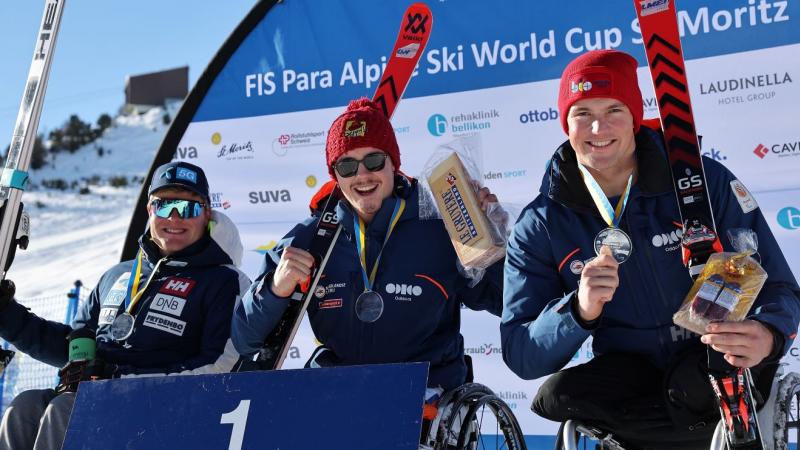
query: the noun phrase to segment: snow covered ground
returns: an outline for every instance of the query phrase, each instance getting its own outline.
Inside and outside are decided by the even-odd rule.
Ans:
[[[23,195],[23,202],[31,217],[31,234],[28,250],[18,252],[8,277],[16,283],[19,300],[67,293],[75,280],[80,279],[88,289],[93,287],[103,272],[118,261],[135,201],[146,173],[167,127],[163,122],[164,109],[156,108],[141,116],[119,117],[115,119],[114,126],[106,130],[102,137],[71,154],[64,152],[58,154],[44,167],[31,173],[32,188]],[[75,188],[63,190],[43,188],[43,182],[62,178],[69,187],[75,182]],[[109,179],[127,179],[128,187],[111,187]],[[176,105],[167,110],[171,117],[175,116]],[[79,194],[80,187],[88,188],[89,194]],[[97,147],[103,147],[103,156],[98,155]]]

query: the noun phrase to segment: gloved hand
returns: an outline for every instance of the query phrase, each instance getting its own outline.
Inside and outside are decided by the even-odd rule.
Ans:
[[[90,361],[86,368],[86,380],[103,380],[116,378],[118,375],[119,366],[105,361],[99,358],[95,358],[94,360]]]
[[[82,360],[72,361],[66,364],[58,373],[60,382],[56,388],[57,393],[68,391],[73,392],[77,391],[78,385],[81,381],[89,381],[109,379],[117,377],[118,367],[116,364],[109,363],[99,358],[90,361]]]
[[[76,392],[79,382],[85,380],[84,375],[86,367],[90,362],[86,360],[78,360],[76,361],[70,361],[58,371],[59,382],[55,390],[57,393],[68,392]]]
[[[15,293],[15,285],[12,280],[7,279],[3,279],[0,283],[0,312],[2,312],[7,306],[14,297]]]

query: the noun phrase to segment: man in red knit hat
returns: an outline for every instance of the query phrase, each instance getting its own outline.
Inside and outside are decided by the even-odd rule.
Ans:
[[[741,203],[733,187],[741,185],[725,167],[707,157],[704,161],[710,197],[724,248],[733,249],[725,231],[734,228],[749,228],[757,233],[762,266],[770,275],[746,321],[712,323],[701,338],[673,324],[672,318],[693,283],[682,261],[679,241],[681,220],[662,135],[642,124],[643,105],[636,74],[637,62],[631,55],[613,50],[597,50],[579,56],[566,67],[561,78],[558,101],[562,124],[568,139],[554,153],[537,198],[523,211],[510,237],[506,256],[504,306],[501,330],[504,361],[521,378],[532,379],[553,374],[540,389],[531,407],[537,414],[555,421],[576,419],[606,428],[625,443],[625,448],[709,448],[712,431],[721,416],[708,377],[706,343],[732,366],[752,368],[759,392],[766,396],[779,359],[789,349],[800,319],[800,290],[775,240],[755,202]],[[564,369],[591,335],[594,358],[587,363]]]
[[[340,188],[343,196],[337,207],[337,215],[344,228],[334,246],[322,280],[308,309],[309,318],[317,339],[325,345],[325,352],[315,352],[317,365],[343,365],[430,361],[428,384],[432,391],[452,389],[464,383],[467,377],[462,336],[459,331],[461,302],[472,308],[500,315],[502,292],[502,261],[491,266],[481,281],[470,288],[468,279],[459,274],[456,255],[442,220],[419,220],[419,191],[416,181],[400,173],[400,153],[392,126],[376,104],[364,98],[352,102],[333,123],[327,136],[326,161],[329,172]],[[261,273],[234,313],[232,340],[240,354],[252,355],[257,352],[285,309],[296,286],[309,278],[314,257],[304,249],[309,247],[317,218],[313,216],[297,226],[272,250],[267,253]],[[497,200],[486,187],[478,195],[482,208]]]

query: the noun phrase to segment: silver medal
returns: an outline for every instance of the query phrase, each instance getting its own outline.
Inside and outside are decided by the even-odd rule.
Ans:
[[[127,339],[132,333],[135,321],[135,317],[125,311],[124,313],[117,315],[110,326],[111,337],[116,341],[122,341]]]
[[[382,315],[384,308],[384,302],[381,296],[375,291],[368,290],[359,295],[355,304],[355,311],[358,318],[363,322],[372,323],[378,320]]]
[[[612,250],[612,255],[619,264],[624,263],[628,258],[632,251],[632,242],[629,236],[623,231],[618,228],[609,227],[600,231],[594,239],[594,246],[595,252],[599,255],[602,246],[607,246]]]

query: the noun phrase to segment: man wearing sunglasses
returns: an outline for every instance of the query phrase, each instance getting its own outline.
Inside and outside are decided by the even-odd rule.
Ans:
[[[0,336],[35,359],[59,367],[60,383],[56,389],[26,391],[17,396],[6,411],[0,426],[0,449],[48,449],[61,448],[79,381],[124,377],[229,372],[240,358],[230,342],[230,318],[236,301],[249,285],[249,279],[236,268],[241,258],[242,248],[236,228],[226,216],[210,210],[208,182],[201,168],[185,162],[173,162],[159,166],[149,186],[148,225],[140,240],[139,252],[134,260],[122,262],[105,272],[87,300],[82,303],[72,326],[41,319],[13,300],[14,284],[4,280],[0,286]],[[94,339],[96,357],[68,361],[68,344],[76,337]]]
[[[468,375],[460,329],[460,304],[499,315],[501,309],[502,285],[502,262],[493,265],[474,287],[458,272],[456,255],[442,221],[419,219],[419,190],[416,181],[400,173],[400,153],[391,124],[375,104],[365,98],[350,103],[346,111],[333,122],[327,137],[326,160],[329,173],[342,192],[336,214],[343,227],[308,310],[311,326],[325,349],[317,352],[311,365],[345,365],[426,361],[431,363],[428,383],[432,391],[455,388],[465,382]],[[233,342],[242,355],[255,355],[283,313],[296,286],[306,281],[311,273],[313,258],[305,249],[311,241],[317,218],[315,214],[297,226],[272,250],[267,253],[260,275],[235,310],[232,329]],[[484,187],[478,194],[483,209],[497,198]],[[324,204],[324,197],[312,209]]]

